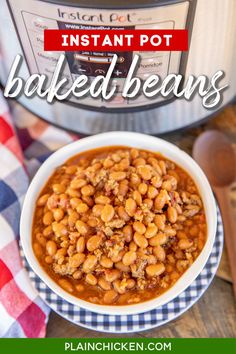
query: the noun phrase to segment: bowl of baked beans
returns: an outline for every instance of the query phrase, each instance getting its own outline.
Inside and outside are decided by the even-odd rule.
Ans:
[[[49,288],[64,299],[71,303],[94,312],[115,315],[141,313],[158,307],[174,299],[192,283],[203,269],[211,252],[215,237],[217,220],[215,201],[208,181],[201,169],[191,157],[174,145],[158,138],[138,133],[124,132],[111,132],[85,138],[63,147],[52,155],[43,163],[31,183],[25,198],[21,218],[20,233],[24,254],[33,270]]]

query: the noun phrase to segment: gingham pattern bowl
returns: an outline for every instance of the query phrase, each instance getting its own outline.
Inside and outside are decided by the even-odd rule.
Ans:
[[[45,284],[31,269],[26,261],[24,260],[27,271],[34,286],[38,291],[42,299],[56,312],[63,317],[77,325],[90,329],[102,332],[119,333],[128,333],[146,330],[160,326],[170,321],[175,319],[189,309],[204,293],[210,284],[217,270],[221,256],[223,247],[223,232],[222,219],[218,208],[217,215],[217,232],[212,252],[203,270],[195,280],[186,290],[173,300],[166,304],[150,311],[135,315],[123,315],[121,316],[97,314],[71,304],[60,297],[50,290]]]

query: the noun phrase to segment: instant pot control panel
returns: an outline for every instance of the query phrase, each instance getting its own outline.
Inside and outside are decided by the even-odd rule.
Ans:
[[[45,74],[51,79],[59,57],[62,52],[44,52],[44,29],[78,29],[91,30],[104,29],[108,30],[117,29],[185,29],[188,25],[187,20],[190,7],[190,1],[178,1],[163,5],[148,8],[136,9],[105,9],[83,8],[76,6],[65,6],[60,4],[31,0],[8,0],[9,8],[15,24],[21,43],[30,74],[35,73]],[[112,100],[103,102],[102,98],[94,99],[90,97],[80,98],[80,104],[93,108],[120,108],[139,107],[157,103],[165,103],[166,98],[160,97],[149,100],[143,94],[134,100],[124,99],[121,94],[123,85],[132,61],[134,54],[139,54],[141,58],[138,65],[136,76],[145,79],[152,74],[156,74],[163,78],[172,73],[182,73],[182,59],[181,52],[118,52],[118,61],[113,73],[113,82],[118,86],[118,92]],[[108,69],[114,53],[89,51],[84,50],[79,52],[65,52],[67,62],[62,75],[68,79],[68,89],[76,78],[84,73],[92,79],[98,75],[105,75]],[[70,99],[71,102],[79,103],[73,95]]]

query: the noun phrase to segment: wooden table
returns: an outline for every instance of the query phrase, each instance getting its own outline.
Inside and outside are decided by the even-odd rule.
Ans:
[[[209,288],[197,303],[189,310],[177,319],[161,327],[147,331],[132,334],[133,337],[186,337],[190,338],[197,337],[236,337],[236,311],[235,300],[233,296],[232,286],[229,281],[221,279],[230,279],[230,276],[226,259],[224,257],[224,261],[220,268],[218,275],[213,281]],[[186,131],[180,134],[171,134],[165,137],[169,141],[173,142],[189,153],[191,153],[193,143],[197,136],[205,129],[219,129],[227,134],[236,149],[236,106],[229,107],[216,117],[200,127]],[[47,337],[75,337],[79,338],[94,337],[130,337],[131,335],[111,335],[84,329],[69,322],[53,312],[50,315],[47,331]],[[231,201],[236,214],[236,182],[232,188]]]

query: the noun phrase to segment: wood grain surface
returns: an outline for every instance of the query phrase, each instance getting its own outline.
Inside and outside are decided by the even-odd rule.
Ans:
[[[158,328],[133,334],[132,337],[185,337],[189,338],[198,337],[236,337],[236,310],[235,301],[233,295],[230,272],[226,254],[224,251],[224,255],[216,277],[206,292],[196,304],[184,314],[174,321]],[[203,131],[207,129],[218,129],[227,134],[236,150],[236,106],[230,106],[207,123],[199,127],[179,133],[169,134],[163,138],[174,143],[187,152],[191,154],[193,144],[197,136]],[[94,337],[130,337],[130,334],[126,335],[111,335],[88,330],[71,323],[52,312],[49,321],[47,329],[47,337],[75,337],[79,338]],[[236,183],[232,187],[230,195],[232,207],[236,216]]]

